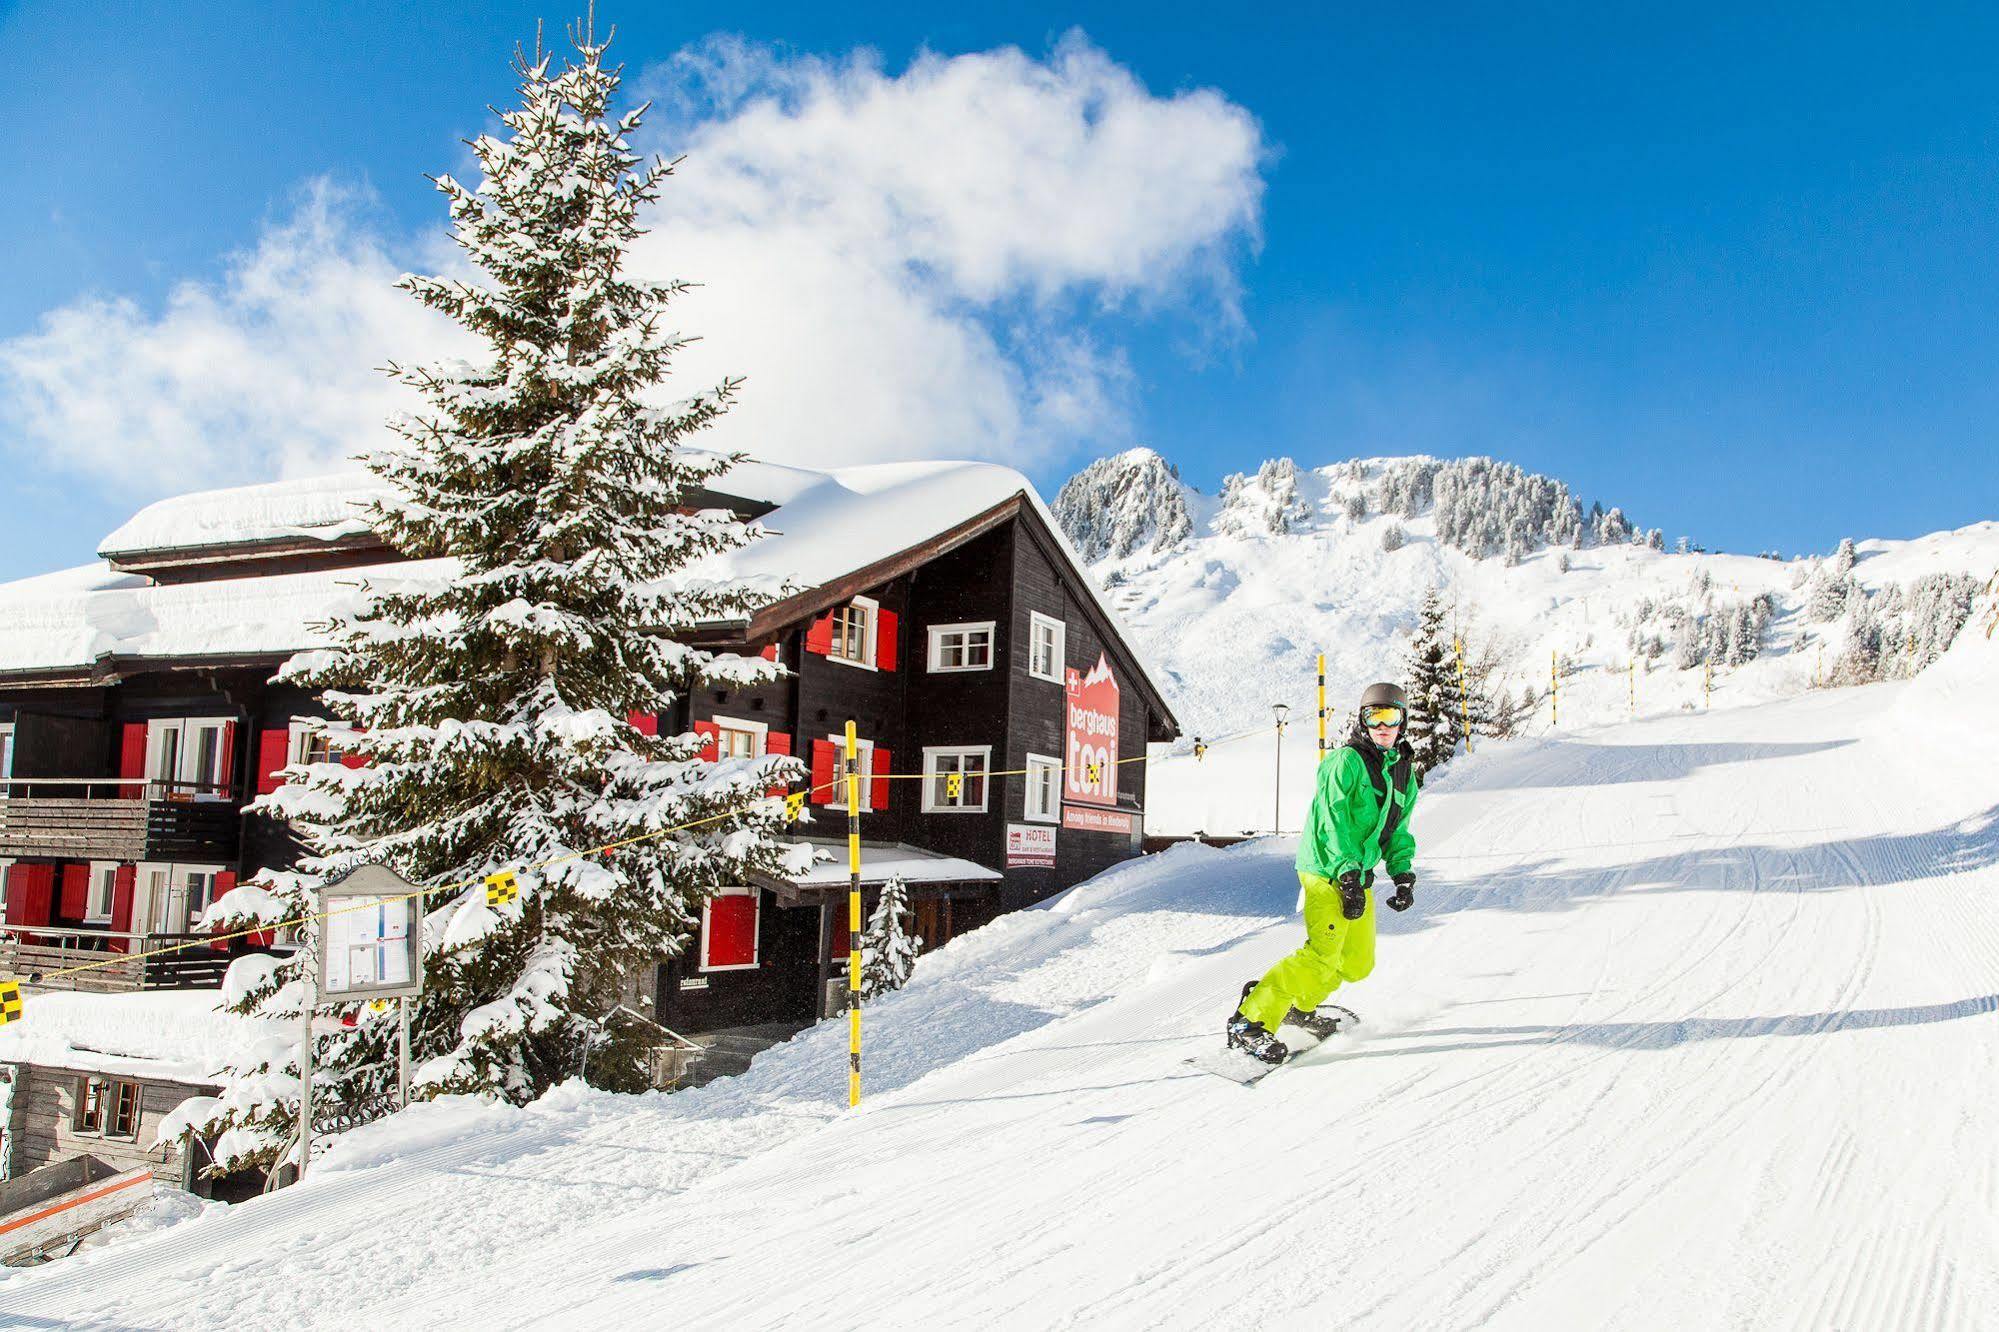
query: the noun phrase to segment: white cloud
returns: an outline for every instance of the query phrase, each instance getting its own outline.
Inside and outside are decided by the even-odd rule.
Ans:
[[[712,40],[638,74],[633,89],[661,98],[652,141],[686,157],[631,261],[635,273],[702,282],[679,306],[683,327],[702,336],[676,366],[680,392],[733,373],[749,381],[714,441],[777,460],[820,462],[973,455],[1029,463],[1080,445],[1121,445],[1129,434],[1131,378],[1116,338],[1123,319],[1166,316],[1229,336],[1237,330],[1235,266],[1257,238],[1263,145],[1253,117],[1210,90],[1156,97],[1102,52],[1072,35],[1041,61],[1012,49],[954,57],[926,55],[892,76],[871,57],[786,59],[734,40]],[[367,445],[399,398],[376,367],[450,350],[457,335],[389,286],[399,269],[449,262],[443,253],[400,256],[361,224],[352,199],[319,182],[215,282],[182,284],[156,313],[122,300],[87,299],[50,313],[36,332],[0,345],[0,417],[19,446],[124,491],[151,493],[321,469]]]

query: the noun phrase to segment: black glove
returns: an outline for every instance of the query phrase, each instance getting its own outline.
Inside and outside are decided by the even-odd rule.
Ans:
[[[1350,870],[1339,876],[1339,889],[1343,917],[1348,920],[1358,920],[1364,915],[1366,907],[1366,892],[1359,872]]]
[[[1388,899],[1387,904],[1391,909],[1400,912],[1410,908],[1414,901],[1413,889],[1417,877],[1410,871],[1391,876],[1397,891]]]

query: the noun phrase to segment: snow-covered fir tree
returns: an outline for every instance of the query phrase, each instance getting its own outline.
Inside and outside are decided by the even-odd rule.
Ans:
[[[1238,473],[1225,477],[1215,524],[1218,531],[1251,537],[1287,534],[1311,517],[1311,507],[1300,494],[1298,467],[1291,458],[1280,458],[1264,462],[1254,476]]]
[[[924,941],[909,931],[905,923],[909,910],[907,888],[900,877],[892,877],[885,883],[861,937],[862,965],[862,997],[864,1002],[900,988],[907,983]]]
[[[745,585],[680,575],[693,561],[741,546],[756,534],[724,510],[688,511],[684,499],[734,460],[681,449],[729,404],[732,383],[663,408],[651,402],[686,339],[665,316],[681,284],[635,280],[622,261],[671,168],[627,147],[645,108],[613,114],[619,75],[594,37],[575,33],[576,54],[558,70],[547,53],[518,59],[522,103],[471,147],[483,179],[474,187],[438,178],[473,279],[406,276],[399,285],[485,343],[478,359],[390,369],[427,404],[366,462],[392,489],[369,519],[413,563],[373,582],[331,627],[335,647],[293,658],[281,678],[319,691],[334,717],[323,733],[335,748],[369,756],[364,767],[319,762],[287,769],[285,786],[255,807],[286,820],[308,848],[297,874],[266,874],[229,897],[229,919],[275,919],[307,912],[317,884],[367,861],[386,862],[417,885],[470,884],[426,901],[424,994],[415,1007],[416,1095],[470,1091],[523,1102],[576,1071],[586,1049],[591,1081],[619,1089],[643,1085],[639,1025],[601,1022],[658,962],[684,947],[707,894],[754,871],[783,872],[797,857],[780,839],[784,804],[764,792],[797,772],[790,759],[703,761],[694,735],[645,735],[629,714],[665,715],[687,689],[768,680],[777,668],[755,657],[709,655],[675,640],[695,624],[746,617],[758,599]],[[221,1097],[193,1127],[218,1134],[216,1164],[225,1170],[274,1162],[295,1131],[299,1084],[290,1042],[281,1040],[228,1071]],[[335,1107],[369,1105],[394,1083],[394,1021],[350,1005],[351,1032],[318,1039],[315,1097]],[[315,930],[292,959],[244,958],[230,970],[226,996],[239,1011],[296,1020],[315,959]],[[519,899],[489,910],[480,879],[521,866]]]
[[[1424,595],[1405,673],[1405,687],[1409,701],[1406,737],[1413,750],[1418,773],[1424,775],[1444,765],[1453,756],[1460,739],[1462,713],[1455,646],[1445,623],[1446,611],[1440,592],[1433,586]]]

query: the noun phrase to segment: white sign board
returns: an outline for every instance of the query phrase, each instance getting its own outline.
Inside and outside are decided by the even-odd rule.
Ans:
[[[319,1001],[416,995],[421,989],[420,943],[421,899],[414,886],[383,865],[363,866],[322,888]]]
[[[1055,826],[1046,824],[1024,824],[1008,823],[1007,827],[1006,860],[1007,867],[1052,867],[1056,864],[1057,846]]]

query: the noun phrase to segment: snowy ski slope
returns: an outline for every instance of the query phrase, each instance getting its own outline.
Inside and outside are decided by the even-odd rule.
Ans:
[[[1418,909],[1385,919],[1376,976],[1340,995],[1370,1021],[1248,1091],[1180,1066],[1217,1032],[1238,985],[1295,944],[1288,842],[1183,848],[1127,866],[943,948],[869,1017],[868,1104],[843,1111],[839,1023],[765,1054],[747,1075],[679,1096],[620,1098],[565,1088],[527,1111],[440,1102],[347,1137],[304,1186],[0,1282],[7,1326],[420,1326],[927,1327],[1161,1326],[1975,1328],[1999,1317],[1999,698],[1999,644],[1978,633],[1983,613],[1944,660],[1915,680],[1495,746],[1456,766],[1424,798]]]

